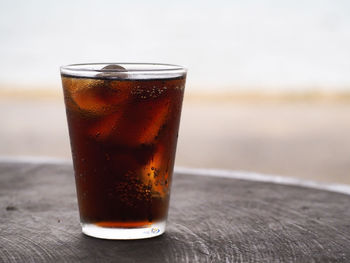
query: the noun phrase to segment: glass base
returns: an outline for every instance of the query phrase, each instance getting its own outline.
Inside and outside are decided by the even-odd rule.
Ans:
[[[166,221],[161,221],[163,222],[158,222],[150,225],[146,227],[134,228],[120,228],[102,227],[92,224],[81,223],[82,228],[82,232],[86,235],[97,238],[106,239],[123,240],[142,239],[155,237],[160,235],[165,232]]]

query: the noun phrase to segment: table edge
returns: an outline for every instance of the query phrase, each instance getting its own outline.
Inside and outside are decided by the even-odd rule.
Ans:
[[[309,180],[300,179],[298,178],[267,174],[238,170],[219,169],[211,168],[195,168],[176,166],[175,165],[174,172],[178,174],[183,174],[198,176],[204,176],[225,178],[270,183],[285,185],[297,186],[339,193],[350,195],[350,185],[334,183],[326,183]],[[17,156],[17,157],[0,156],[0,163],[8,162],[9,163],[21,163],[44,164],[59,164],[72,165],[72,160],[50,157]]]

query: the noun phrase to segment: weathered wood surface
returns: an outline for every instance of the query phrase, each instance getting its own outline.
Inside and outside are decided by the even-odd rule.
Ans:
[[[350,262],[350,196],[336,193],[300,187],[223,178],[177,174],[174,180],[167,232],[163,235],[153,239],[130,241],[110,241],[91,238],[82,234],[80,229],[72,170],[71,165],[59,164],[0,163],[0,262]]]

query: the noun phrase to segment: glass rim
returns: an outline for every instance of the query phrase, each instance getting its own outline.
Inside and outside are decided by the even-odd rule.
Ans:
[[[185,67],[178,65],[173,64],[157,63],[141,63],[120,62],[116,63],[88,63],[70,64],[60,67],[60,71],[62,75],[66,75],[76,77],[83,77],[100,78],[99,74],[105,73],[105,76],[101,76],[104,78],[143,79],[153,78],[174,77],[180,77],[186,75],[187,71]],[[105,69],[103,68],[110,65],[120,66],[124,69],[116,68],[109,68]]]

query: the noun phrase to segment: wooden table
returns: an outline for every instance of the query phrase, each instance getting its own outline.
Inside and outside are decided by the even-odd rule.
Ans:
[[[174,179],[167,231],[164,235],[152,239],[129,241],[113,241],[90,238],[81,233],[77,209],[72,167],[70,163],[26,162],[11,162],[1,161],[0,166],[0,262],[350,262],[350,195],[298,186],[221,177],[208,172],[209,176],[192,173],[176,173]]]

